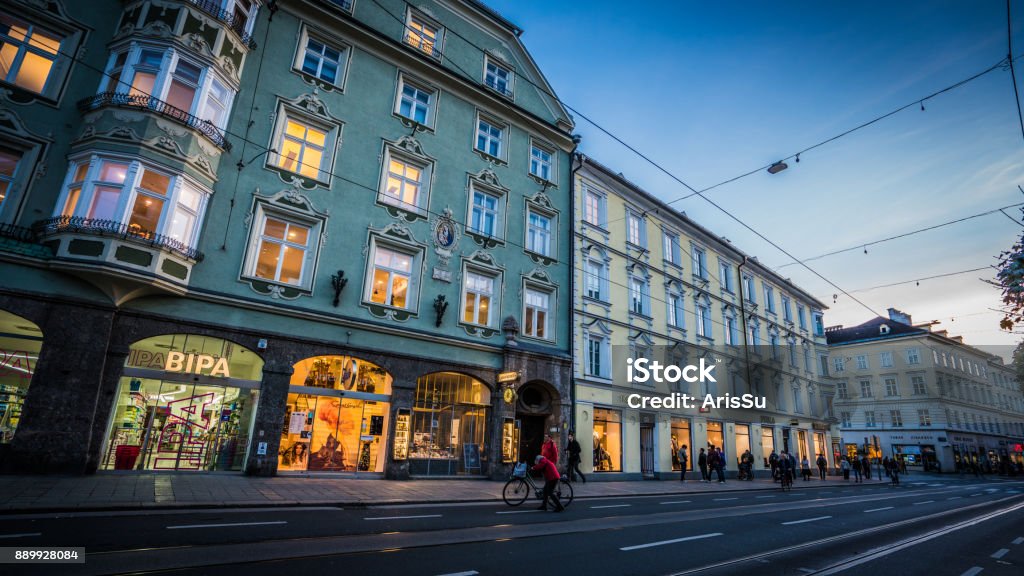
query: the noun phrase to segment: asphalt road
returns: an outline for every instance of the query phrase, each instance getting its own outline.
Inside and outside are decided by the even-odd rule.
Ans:
[[[792,491],[716,493],[647,497],[578,498],[565,513],[535,511],[536,500],[517,508],[488,503],[391,506],[346,509],[330,508],[227,509],[192,511],[44,514],[0,516],[0,546],[84,546],[88,552],[85,565],[13,566],[4,574],[233,573],[243,571],[247,574],[367,573],[379,576],[514,574],[757,574],[874,573],[878,570],[902,574],[957,575],[1024,574],[1024,481],[984,481],[938,478],[897,487],[854,485],[816,489],[796,484]]]

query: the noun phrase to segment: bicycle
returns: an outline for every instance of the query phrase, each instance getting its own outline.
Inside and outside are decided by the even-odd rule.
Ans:
[[[503,489],[503,498],[506,504],[514,507],[520,505],[528,498],[531,488],[537,499],[543,499],[543,489],[538,487],[528,472],[525,463],[515,466]],[[563,476],[556,486],[554,494],[565,508],[573,501],[573,487]]]
[[[792,472],[788,471],[783,471],[780,473],[781,481],[781,487],[782,491],[790,491],[792,487],[793,481],[793,476]]]

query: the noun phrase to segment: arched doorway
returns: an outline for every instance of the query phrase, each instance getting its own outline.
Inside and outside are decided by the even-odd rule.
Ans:
[[[290,384],[278,458],[278,471],[380,473],[384,470],[392,378],[387,371],[373,363],[351,356],[330,355],[307,358],[295,364]]]
[[[100,468],[106,470],[183,471],[240,471],[244,464],[257,404],[264,361],[255,352],[224,339],[194,334],[167,334],[144,339],[131,345],[112,411]]]
[[[558,415],[560,411],[560,404],[557,391],[546,382],[536,380],[525,383],[517,390],[516,414],[519,431],[519,460],[532,463],[535,457],[540,453],[545,434],[550,430],[549,422],[552,415]],[[556,436],[556,444],[561,444]],[[555,421],[557,425],[557,416]]]
[[[483,475],[487,465],[487,433],[489,422],[491,399],[490,389],[478,379],[454,372],[441,372],[423,376],[418,379],[413,405],[411,444],[408,457],[411,475]]]
[[[0,444],[9,444],[15,435],[43,342],[43,334],[36,324],[20,316],[0,310]]]

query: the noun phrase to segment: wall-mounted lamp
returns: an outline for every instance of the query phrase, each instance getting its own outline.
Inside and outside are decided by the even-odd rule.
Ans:
[[[333,306],[336,307],[339,305],[340,295],[342,291],[346,286],[348,281],[343,270],[338,270],[336,274],[331,276],[331,284],[334,291]]]

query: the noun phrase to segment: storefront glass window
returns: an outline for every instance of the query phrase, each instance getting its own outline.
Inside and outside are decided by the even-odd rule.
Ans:
[[[724,451],[724,443],[723,426],[721,422],[709,421],[707,423],[707,440],[709,448],[713,446],[718,448]]]
[[[671,423],[672,461],[673,470],[679,471],[681,466],[678,455],[679,450],[681,446],[685,445],[689,447],[688,452],[687,470],[693,470],[693,460],[690,421],[685,419],[672,418]]]
[[[738,468],[741,456],[750,449],[750,436],[749,425],[736,424],[735,429],[736,453],[732,456]]]
[[[283,471],[337,472],[383,472],[385,460],[384,453],[390,416],[389,404],[392,376],[375,364],[355,357],[334,355],[313,357],[299,361],[294,366],[283,425],[278,458],[278,470]]]
[[[797,453],[798,465],[807,455],[807,434],[805,430],[798,430],[797,433],[798,442],[797,443],[797,447],[798,455]]]
[[[594,408],[593,443],[594,472],[609,471],[621,471],[622,461],[621,411],[598,408]]]
[[[0,310],[0,444],[10,443],[15,433],[21,416],[22,409],[35,369],[43,341],[43,334],[35,324],[19,316]]]
[[[487,456],[487,431],[491,403],[490,390],[480,381],[465,375],[445,372],[427,375],[418,379],[413,407],[412,430],[412,444],[409,455],[411,473],[427,475],[483,474]]]
[[[814,453],[812,459],[816,460],[817,456],[826,454],[825,447],[826,447],[823,433],[814,433]]]
[[[156,336],[131,345],[108,428],[107,442],[100,467],[107,470],[171,470],[186,471],[239,470],[243,469],[258,398],[258,389],[262,375],[263,361],[255,352],[222,339],[197,335],[176,334]]]
[[[775,448],[774,437],[774,429],[770,427],[762,427],[761,432],[762,443],[763,465],[767,470],[770,467],[769,462],[769,456]]]

